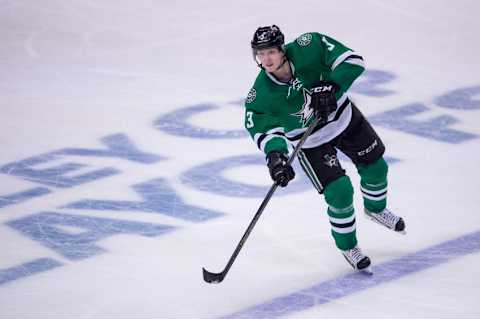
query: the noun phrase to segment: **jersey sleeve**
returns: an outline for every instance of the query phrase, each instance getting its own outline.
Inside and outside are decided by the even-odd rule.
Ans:
[[[362,74],[365,69],[363,57],[359,54],[338,41],[328,36],[316,33],[317,42],[321,47],[321,51],[323,54],[323,64],[331,70],[326,79],[335,82],[340,86],[340,90],[337,93],[337,98],[344,94],[358,77]]]
[[[284,128],[280,125],[279,120],[274,116],[262,110],[261,103],[256,97],[256,92],[255,88],[252,88],[247,97],[245,104],[245,122],[244,124],[246,129],[257,146],[266,155],[272,151],[279,151],[283,153],[288,153],[288,148],[284,132]]]

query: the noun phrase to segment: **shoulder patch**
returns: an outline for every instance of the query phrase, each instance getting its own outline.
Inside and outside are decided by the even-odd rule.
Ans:
[[[246,99],[246,103],[248,104],[253,102],[254,100],[255,102],[256,96],[256,92],[255,88],[252,88],[249,92]]]
[[[305,33],[296,39],[298,45],[302,46],[306,46],[310,44],[312,40],[312,34],[310,33]]]

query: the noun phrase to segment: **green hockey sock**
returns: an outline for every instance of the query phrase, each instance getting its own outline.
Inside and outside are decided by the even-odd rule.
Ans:
[[[331,227],[331,233],[335,241],[337,247],[342,250],[346,250],[354,248],[357,244],[356,231],[356,227],[354,211],[353,205],[345,208],[341,209],[330,207],[328,209],[328,213],[330,221]]]
[[[353,203],[353,189],[350,180],[347,176],[342,176],[326,186],[324,194],[326,202],[329,206],[327,212],[330,220],[331,228],[331,232],[337,247],[342,250],[346,250],[354,248],[357,244],[355,219]]]
[[[382,157],[372,164],[366,165],[358,165],[357,168],[361,178],[361,189],[364,202],[364,207],[369,211],[375,213],[381,212],[385,209],[387,201],[387,188],[388,184],[387,181],[388,165]]]

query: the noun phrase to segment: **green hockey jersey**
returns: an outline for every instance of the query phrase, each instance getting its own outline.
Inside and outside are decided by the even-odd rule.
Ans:
[[[363,58],[352,50],[334,39],[318,33],[306,33],[285,46],[285,53],[293,74],[289,83],[280,82],[271,74],[262,69],[258,75],[253,86],[249,92],[245,101],[245,126],[258,148],[266,154],[273,150],[288,152],[289,145],[293,145],[300,140],[308,125],[313,119],[313,111],[310,107],[310,87],[313,82],[321,79],[333,81],[338,84],[340,88],[336,95],[338,107],[336,111],[330,115],[326,123],[316,128],[304,144],[302,148],[312,148],[327,142],[331,140],[343,132],[350,122],[352,114],[351,105],[346,93],[353,82],[364,71]]]

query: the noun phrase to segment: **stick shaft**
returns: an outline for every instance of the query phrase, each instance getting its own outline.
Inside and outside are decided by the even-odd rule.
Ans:
[[[243,246],[260,217],[271,198],[278,187],[278,184],[275,182],[270,188],[268,192],[254,216],[245,232],[236,247],[227,264],[221,273],[216,274],[208,272],[204,268],[204,280],[205,278],[205,272],[207,272],[210,277],[215,277],[217,282],[221,282],[224,278],[230,269]],[[304,143],[313,130],[322,120],[317,118],[309,125],[309,126],[302,137],[298,143],[295,147],[293,153],[287,161],[287,165],[291,165]]]

